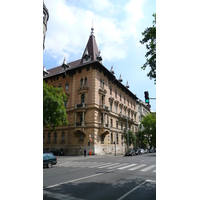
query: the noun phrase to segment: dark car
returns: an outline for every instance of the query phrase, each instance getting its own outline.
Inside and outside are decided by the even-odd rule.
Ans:
[[[43,167],[47,167],[50,168],[53,166],[51,165],[56,165],[57,163],[57,158],[51,153],[43,153]]]
[[[53,154],[58,156],[65,155],[65,151],[64,153],[63,149],[52,149],[51,151]]]
[[[135,151],[134,150],[130,150],[126,152],[125,156],[135,156]]]

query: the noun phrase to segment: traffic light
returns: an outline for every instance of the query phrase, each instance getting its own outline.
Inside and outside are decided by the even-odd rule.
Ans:
[[[144,93],[145,99],[145,103],[149,104],[149,95],[148,91],[145,91]]]

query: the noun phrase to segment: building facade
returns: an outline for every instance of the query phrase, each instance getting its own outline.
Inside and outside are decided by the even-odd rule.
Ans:
[[[45,48],[45,39],[47,28],[47,23],[49,18],[49,14],[48,10],[45,5],[43,0],[43,51]]]
[[[43,74],[43,80],[48,84],[57,87],[62,87],[63,91],[67,94],[67,101],[65,104],[69,125],[57,127],[55,131],[52,132],[48,129],[44,127],[43,138],[43,147],[50,150],[53,148],[62,149],[69,155],[82,155],[85,148],[93,154],[119,154],[124,154],[126,149],[124,141],[124,133],[127,127],[134,132],[136,131],[138,126],[137,111],[137,97],[128,88],[128,82],[126,86],[122,84],[121,74],[118,80],[114,75],[113,66],[109,71],[102,63],[102,59],[100,51],[98,49],[93,31],[93,27],[91,33],[81,59],[68,63],[64,60],[62,65],[51,69],[47,71],[44,67]]]

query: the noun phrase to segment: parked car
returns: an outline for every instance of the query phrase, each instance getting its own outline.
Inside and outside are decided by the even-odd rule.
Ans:
[[[146,149],[144,149],[144,151],[146,154],[150,152],[149,151],[146,147]]]
[[[140,155],[141,153],[139,148],[137,149],[135,149],[135,153],[136,155]]]
[[[63,149],[52,149],[51,152],[55,155],[62,156],[60,155],[65,155],[65,151],[64,153]]]
[[[51,153],[43,153],[43,167],[47,167],[50,168],[53,166],[51,165],[56,165],[57,163],[57,158]]]
[[[135,156],[135,151],[134,150],[130,150],[126,152],[125,156]]]
[[[153,153],[156,152],[154,148],[152,148],[154,147],[150,148],[149,153]]]
[[[145,153],[144,149],[140,149],[140,154],[144,154]]]

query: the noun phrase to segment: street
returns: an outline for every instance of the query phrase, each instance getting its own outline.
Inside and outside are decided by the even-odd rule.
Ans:
[[[152,200],[156,199],[156,152],[142,155],[129,157],[109,155],[95,156],[87,156],[86,158],[83,156],[73,157],[68,156],[58,157],[58,164],[49,169],[45,167],[43,170],[43,200],[59,200],[70,199],[103,200],[116,200],[143,199]]]

